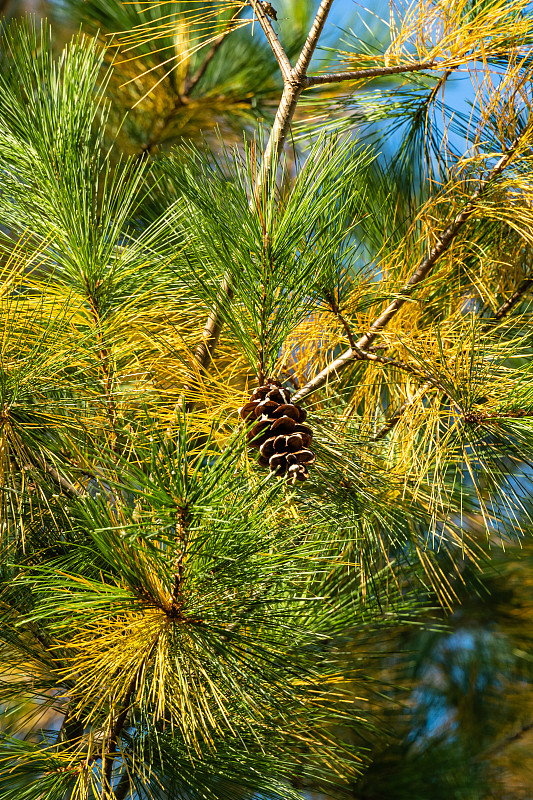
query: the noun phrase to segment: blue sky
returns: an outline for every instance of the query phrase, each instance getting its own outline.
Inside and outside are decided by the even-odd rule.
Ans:
[[[389,15],[389,0],[334,0],[325,29],[322,43],[328,44],[328,27],[331,32],[332,24],[339,28],[349,29],[351,27],[364,38],[364,29],[359,20],[360,15],[371,25],[372,14],[387,20]],[[469,115],[471,110],[467,99],[473,96],[473,89],[469,78],[464,75],[457,74],[447,81],[446,90],[446,104],[457,112]],[[452,134],[452,138],[461,150],[464,143]],[[367,8],[371,13],[364,13]],[[315,3],[318,8],[319,0]],[[338,36],[338,31],[333,35]]]

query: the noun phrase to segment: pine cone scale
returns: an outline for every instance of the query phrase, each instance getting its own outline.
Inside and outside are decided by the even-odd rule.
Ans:
[[[285,405],[278,406],[276,410],[274,415],[277,417],[283,416],[287,416],[291,418],[296,422],[302,422],[306,416],[306,412],[301,408],[294,404],[283,404]]]
[[[290,433],[294,431],[296,427],[296,422],[292,418],[285,416],[273,420],[271,425],[271,429],[273,432],[276,431],[280,434],[283,433]]]
[[[259,449],[258,465],[269,466],[270,471],[280,476],[285,475],[291,484],[306,480],[309,474],[307,466],[315,462],[315,456],[310,447],[313,435],[312,428],[303,424],[308,414],[301,406],[290,402],[290,391],[284,388],[280,382],[272,378],[267,378],[265,385],[256,388],[252,393],[248,402],[239,409],[240,416],[245,422],[254,423],[246,435],[251,446]]]

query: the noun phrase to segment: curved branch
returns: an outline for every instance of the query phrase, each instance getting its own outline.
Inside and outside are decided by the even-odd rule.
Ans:
[[[209,65],[215,56],[230,31],[231,24],[239,17],[242,9],[238,9],[229,20],[225,30],[221,34],[212,44],[207,54],[199,67],[193,76],[186,76],[183,95],[188,98],[205,73]]]
[[[384,438],[396,425],[400,420],[407,409],[421,398],[433,385],[429,381],[422,385],[410,400],[403,403],[369,440],[371,442],[375,442]]]
[[[131,706],[131,702],[141,670],[144,665],[144,660],[141,665],[132,678],[128,687],[124,701],[123,707],[116,718],[110,732],[107,743],[107,748],[102,757],[102,789],[101,800],[105,800],[107,796],[112,797],[113,792],[111,783],[112,779],[112,771],[117,751],[118,740],[125,724]]]
[[[515,139],[467,202],[465,206],[446,227],[436,244],[422,260],[415,271],[401,289],[396,297],[370,326],[368,330],[357,342],[357,349],[366,350],[382,332],[410,297],[415,287],[428,276],[439,259],[447,250],[474,211],[478,202],[491,182],[505,169],[514,156],[528,129],[527,127],[522,134]],[[352,347],[324,368],[315,378],[310,381],[293,397],[293,401],[297,402],[324,385],[331,376],[336,376],[347,368],[354,359],[354,352]]]
[[[128,714],[131,708],[134,694],[140,677],[145,665],[149,660],[154,652],[157,644],[157,636],[148,653],[142,660],[139,666],[131,679],[127,689],[122,707],[112,725],[108,736],[107,741],[102,753],[102,791],[100,800],[107,800],[113,797],[112,778],[113,765],[117,756],[118,741],[127,720]]]
[[[530,721],[522,726],[518,731],[506,737],[483,753],[481,757],[485,758],[489,756],[491,757],[497,754],[504,749],[522,738],[526,734],[533,729],[533,721]]]

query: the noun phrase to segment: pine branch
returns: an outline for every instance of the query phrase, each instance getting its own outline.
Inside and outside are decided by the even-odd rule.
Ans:
[[[529,278],[524,280],[510,298],[501,305],[494,315],[494,319],[498,321],[508,314],[517,303],[521,300],[523,296],[532,285],[533,287],[533,278]]]
[[[351,348],[355,352],[357,348],[356,342],[350,326],[346,318],[342,315],[336,298],[328,292],[325,293],[325,298],[329,304],[331,310],[343,327],[349,342]]]
[[[107,743],[107,747],[105,751],[102,755],[102,789],[101,800],[106,800],[107,797],[111,798],[113,794],[111,783],[112,770],[117,751],[118,740],[126,722],[129,711],[131,707],[131,703],[142,668],[143,669],[145,661],[143,661],[135,673],[131,680],[127,690],[122,709],[116,718],[110,732]]]
[[[451,69],[447,69],[437,82],[430,94],[427,103],[428,108],[436,97],[438,93],[445,85],[448,79],[452,74],[455,70]]]
[[[354,81],[381,77],[411,72],[420,71],[427,69],[439,69],[433,60],[422,62],[417,62],[407,65],[378,67],[337,73],[327,73],[322,75],[310,76],[305,79],[305,88],[321,85],[349,81]]]
[[[519,740],[528,732],[533,729],[533,721],[531,721],[524,725],[516,732],[506,737],[495,745],[484,752],[482,757],[485,758],[488,756],[492,757],[500,752],[510,745]]]
[[[280,41],[276,34],[269,18],[263,9],[261,2],[258,0],[250,0],[250,3],[274,55],[280,68],[284,81],[289,80],[292,72],[292,67],[288,57]]]
[[[219,309],[218,304],[213,306],[202,333],[202,340],[198,345],[194,354],[194,359],[202,371],[207,369],[209,364],[212,359],[217,346],[223,322]],[[231,301],[233,298],[233,291],[229,277],[226,277],[223,281],[221,289],[221,296],[226,295]],[[190,402],[186,407],[191,409]]]
[[[132,701],[138,682],[146,663],[148,662],[155,650],[157,645],[157,638],[147,654],[143,659],[131,680],[128,686],[122,707],[117,716],[112,726],[107,739],[107,745],[102,754],[102,792],[100,800],[106,800],[113,797],[113,790],[111,785],[113,765],[117,756],[118,740],[126,723],[129,712],[132,706]]]
[[[173,587],[171,599],[170,614],[173,618],[180,618],[182,610],[182,602],[181,591],[183,579],[183,574],[184,560],[186,556],[189,536],[189,532],[188,528],[190,520],[188,506],[179,507],[177,514],[177,538],[179,543],[178,550],[173,566],[174,572]]]
[[[152,134],[148,140],[142,147],[138,155],[139,160],[141,160],[149,155],[153,148],[155,147],[161,142],[162,136],[175,117],[180,108],[182,108],[185,103],[183,96],[181,94],[177,96],[171,109],[159,122],[152,130]]]
[[[315,50],[332,4],[334,0],[322,0],[296,65],[284,83],[284,88],[283,92],[265,153],[259,184],[261,186],[265,176],[271,168],[272,163],[277,163],[282,153],[288,131],[300,96],[305,87],[306,73]]]
[[[242,9],[238,9],[229,20],[226,28],[212,44],[209,50],[201,64],[193,76],[188,76],[185,78],[183,91],[178,94],[171,109],[159,122],[154,128],[149,139],[142,147],[138,155],[139,159],[146,157],[152,150],[156,146],[161,142],[163,135],[181,109],[189,103],[189,98],[193,91],[204,75],[209,65],[217,54],[227,35],[232,22],[240,15]]]
[[[408,300],[416,286],[428,276],[439,259],[447,250],[472,214],[488,186],[510,163],[528,129],[527,129],[515,139],[467,202],[464,207],[445,228],[437,243],[422,260],[417,268],[399,292],[397,296],[372,324],[368,330],[357,342],[357,349],[366,350],[383,331],[384,329]],[[355,351],[351,348],[327,366],[313,379],[306,384],[293,398],[295,403],[323,386],[331,376],[337,376],[351,364],[356,356]]]
[[[185,79],[183,97],[188,98],[205,73],[208,67],[220,48],[226,37],[232,22],[240,15],[242,9],[238,9],[232,16],[228,22],[226,28],[222,33],[212,44],[204,59],[194,75]]]
[[[318,9],[314,20],[294,70],[295,74],[304,79],[312,57],[316,48],[328,15],[334,0],[322,0]]]
[[[56,739],[56,744],[61,747],[65,748],[72,744],[75,740],[80,740],[84,733],[85,727],[82,721],[75,717],[71,717],[69,713],[70,708],[68,706]]]
[[[114,792],[114,800],[124,800],[127,796],[130,789],[130,784],[131,784],[129,772],[125,769]]]
[[[32,452],[32,457],[46,473],[50,475],[57,484],[70,495],[74,498],[81,498],[85,497],[85,493],[63,476],[50,464],[49,464],[45,458],[38,454]]]
[[[432,386],[431,382],[427,382],[422,386],[420,387],[411,400],[407,401],[400,406],[393,414],[372,437],[371,436],[369,442],[376,442],[384,438],[396,425],[400,420],[407,409],[421,398]]]
[[[375,442],[384,438],[395,426],[399,422],[406,410],[420,399],[435,384],[428,380],[416,393],[412,399],[402,404],[374,435],[369,441]],[[511,297],[500,306],[494,315],[494,321],[499,321],[505,317],[533,284],[533,279],[525,279]],[[482,332],[487,332],[492,326],[492,321],[482,327]]]
[[[340,322],[344,329],[353,353],[353,360],[372,362],[395,367],[408,373],[422,378],[432,385],[438,388],[449,397],[453,400],[439,381],[419,368],[415,366],[399,360],[386,357],[367,350],[361,349],[356,343],[355,338],[348,322],[341,312],[335,299],[331,295],[327,299],[330,305],[332,312]]]
[[[110,366],[111,359],[109,350],[104,342],[101,330],[101,313],[98,298],[93,296],[86,278],[87,297],[90,308],[92,320],[94,324],[99,346],[98,354],[103,375],[104,393],[108,419],[112,433],[113,451],[115,451],[117,442],[116,419],[117,415],[116,410],[116,405],[113,393],[113,372]],[[98,281],[95,287],[98,288]]]
[[[356,346],[356,359],[369,361],[395,367],[399,369],[415,376],[420,377],[426,380],[424,386],[437,388],[451,400],[456,405],[458,405],[456,400],[450,395],[448,391],[437,379],[415,366],[399,360],[385,357],[369,351],[362,350]]]
[[[221,637],[223,641],[229,642],[246,621],[257,606],[261,604],[266,593],[272,584],[272,580],[269,580],[260,585],[254,592],[251,600],[240,619],[232,623],[225,629],[225,633]]]
[[[252,5],[281,69],[284,80],[284,88],[256,183],[255,189],[259,191],[273,166],[279,162],[299,98],[305,86],[306,72],[323,28],[333,0],[322,0],[295,68],[292,69],[268,18],[257,0],[251,0]],[[194,358],[199,368],[205,371],[213,357],[222,327],[222,319],[217,302],[211,311],[202,334],[202,339],[195,352]],[[233,299],[233,292],[230,276],[225,276],[221,289],[221,295]],[[191,409],[191,403],[187,403],[187,408]]]

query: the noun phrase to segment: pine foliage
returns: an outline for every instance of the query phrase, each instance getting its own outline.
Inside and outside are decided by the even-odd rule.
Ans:
[[[531,353],[532,144],[531,99],[533,16],[526,0],[426,1],[393,9],[378,38],[348,33],[317,71],[308,65],[332,1],[322,0],[313,26],[310,5],[288,0],[277,8],[280,28],[256,0],[149,4],[68,0],[83,26],[60,50],[46,23],[6,22],[0,36],[0,505],[1,523],[0,642],[0,798],[7,800],[123,800],[127,798],[299,798],[308,787],[340,798],[363,792],[382,751],[427,775],[435,747],[444,770],[454,759],[436,740],[406,754],[390,729],[391,703],[411,701],[397,684],[405,641],[440,639],[458,602],[467,604],[486,579],[490,548],[529,546],[533,512],[528,498],[533,451]],[[251,420],[238,412],[270,375],[306,408],[316,462],[304,484],[267,470],[249,444]],[[473,89],[471,115],[453,115],[444,94],[456,71],[469,74]],[[404,791],[397,780],[398,796],[428,797],[420,781]],[[295,139],[284,147],[291,123]]]

